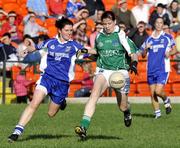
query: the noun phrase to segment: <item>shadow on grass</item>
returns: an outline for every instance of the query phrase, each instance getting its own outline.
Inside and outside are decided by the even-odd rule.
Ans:
[[[121,140],[124,139],[116,136],[112,136],[98,135],[88,135],[87,138],[87,140],[91,140],[89,139],[96,140]]]
[[[132,116],[140,117],[149,118],[154,118],[154,115],[150,114],[146,114],[138,113],[133,113]]]
[[[30,135],[25,138],[17,140],[20,141],[25,141],[39,139],[45,139],[43,140],[49,139],[47,140],[54,139],[58,139],[62,138],[73,137],[72,135],[45,135],[39,134],[41,135]]]

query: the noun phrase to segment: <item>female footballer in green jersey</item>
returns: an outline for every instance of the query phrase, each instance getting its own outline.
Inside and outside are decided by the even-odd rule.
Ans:
[[[119,109],[124,113],[124,122],[126,127],[130,127],[132,119],[130,111],[128,107],[128,95],[130,87],[130,80],[128,71],[131,70],[137,73],[137,58],[136,54],[131,51],[131,48],[128,42],[124,31],[120,30],[120,28],[116,25],[116,21],[114,13],[110,11],[105,11],[107,12],[104,12],[101,18],[103,24],[103,28],[99,34],[97,35],[95,43],[95,49],[94,51],[90,50],[84,51],[92,54],[97,54],[97,62],[96,75],[94,79],[94,85],[89,99],[85,107],[85,108],[82,120],[81,119],[80,126],[75,127],[75,132],[81,137],[79,138],[85,139],[86,137],[86,132],[90,124],[91,119],[95,111],[96,104],[98,100],[103,93],[109,86],[109,81],[108,81],[111,74],[118,71],[122,73],[124,73],[123,74],[125,78],[125,84],[123,88],[119,89],[115,89]],[[128,62],[128,61],[129,56],[130,57],[132,61],[130,66]]]

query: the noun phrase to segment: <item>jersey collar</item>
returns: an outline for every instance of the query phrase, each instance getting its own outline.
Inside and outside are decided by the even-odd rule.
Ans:
[[[155,35],[155,31],[153,31],[151,37],[155,38],[156,39],[160,37],[160,36],[164,34],[164,32],[162,30],[160,33],[156,38]]]
[[[114,31],[111,33],[120,32],[121,31],[119,27],[120,26],[115,25]],[[104,31],[104,29],[102,29],[101,28],[100,33],[106,34]]]
[[[64,44],[70,41],[72,41],[72,39],[69,40],[64,42],[60,41],[59,36],[57,34],[56,37],[55,37],[60,44]]]

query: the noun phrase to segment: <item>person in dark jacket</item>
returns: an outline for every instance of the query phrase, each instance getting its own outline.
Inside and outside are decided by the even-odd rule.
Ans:
[[[170,20],[169,15],[168,15],[166,6],[165,6],[161,3],[159,3],[156,8],[152,13],[150,16],[149,23],[152,27],[153,30],[155,28],[154,23],[155,25],[155,21],[158,17],[162,17],[164,22],[164,25],[166,25],[170,26]]]

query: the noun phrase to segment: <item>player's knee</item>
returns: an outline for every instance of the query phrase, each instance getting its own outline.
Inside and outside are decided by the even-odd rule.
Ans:
[[[155,94],[158,96],[161,96],[162,92],[161,90],[155,90]]]

